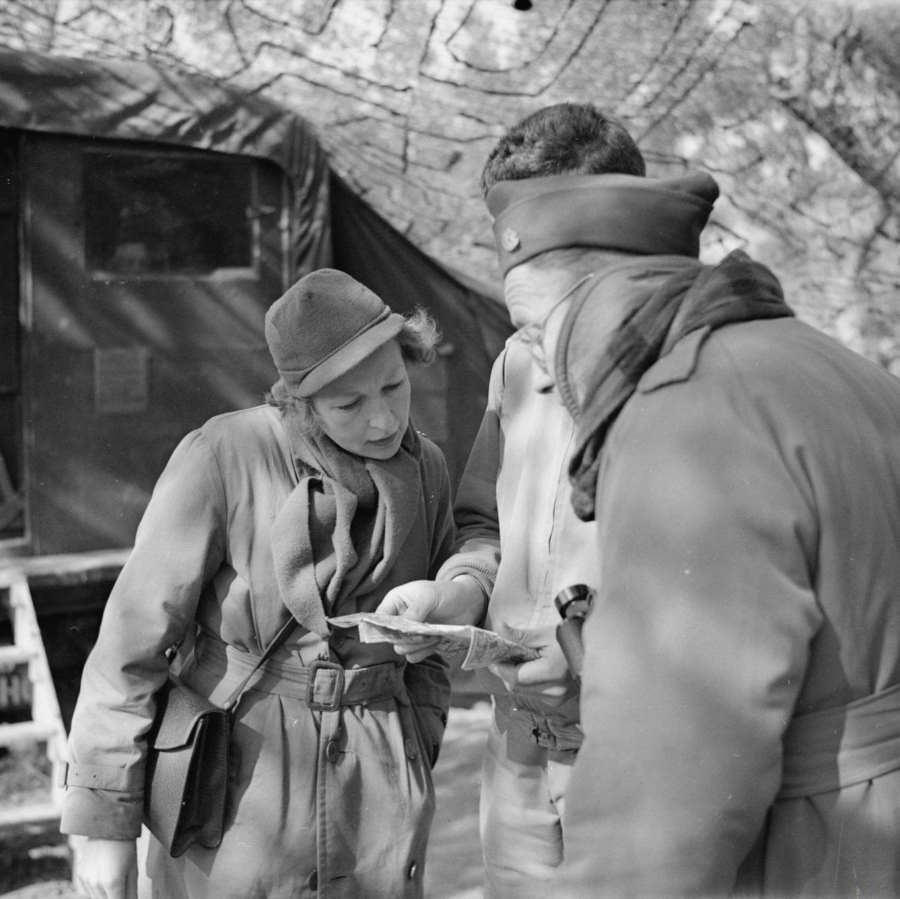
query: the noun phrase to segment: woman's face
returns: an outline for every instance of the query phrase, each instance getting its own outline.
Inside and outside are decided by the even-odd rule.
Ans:
[[[332,441],[345,450],[360,456],[383,460],[392,457],[398,450],[408,424],[410,401],[410,384],[399,344],[396,340],[390,340],[341,376],[325,386],[312,397],[312,405],[323,431]]]

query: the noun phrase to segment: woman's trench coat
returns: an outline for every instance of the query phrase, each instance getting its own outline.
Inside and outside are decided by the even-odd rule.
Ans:
[[[890,374],[794,318],[693,331],[646,372],[607,436],[597,487],[598,600],[584,628],[586,655],[582,689],[582,724],[587,734],[567,793],[566,832],[569,878],[558,894],[569,897],[725,896],[733,891],[779,897],[900,896],[900,383]]]
[[[213,418],[181,442],[159,480],[137,533],[134,549],[109,598],[97,644],[87,662],[71,730],[68,786],[62,821],[63,832],[127,839],[140,833],[145,736],[154,714],[153,694],[168,676],[163,651],[199,626],[200,635],[186,664],[185,679],[215,701],[223,701],[246,671],[231,664],[246,653],[260,654],[287,616],[276,581],[270,543],[273,521],[299,477],[277,409],[262,406]],[[300,627],[277,653],[264,679],[241,700],[234,728],[224,841],[216,851],[196,847],[174,860],[152,839],[148,865],[156,896],[254,899],[286,897],[420,897],[427,836],[433,811],[431,774],[449,704],[449,679],[438,657],[406,667],[395,695],[333,711],[312,711],[291,678],[291,665],[309,665],[324,648],[319,636]],[[352,594],[328,615],[373,610],[390,587],[434,574],[453,540],[449,481],[442,453],[423,436],[418,467],[420,487],[397,563],[378,588],[364,596]],[[389,644],[363,644],[335,633],[330,644],[346,668],[398,661]]]

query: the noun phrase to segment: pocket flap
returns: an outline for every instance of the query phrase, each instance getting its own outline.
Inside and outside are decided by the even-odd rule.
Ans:
[[[157,750],[171,750],[185,746],[190,742],[196,727],[208,717],[221,718],[223,722],[227,719],[227,712],[212,703],[179,681],[171,678],[157,696],[157,715],[154,726],[149,736],[149,744]]]

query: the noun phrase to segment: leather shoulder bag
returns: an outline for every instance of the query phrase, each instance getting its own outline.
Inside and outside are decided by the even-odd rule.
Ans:
[[[172,674],[156,696],[157,707],[154,722],[148,734],[143,822],[173,857],[179,857],[193,844],[215,849],[223,838],[226,804],[230,738],[235,709],[252,678],[298,623],[290,617],[266,648],[253,669],[233,691],[222,706],[215,705]]]

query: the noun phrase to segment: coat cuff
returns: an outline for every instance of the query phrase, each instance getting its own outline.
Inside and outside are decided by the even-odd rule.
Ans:
[[[143,810],[143,798],[141,793],[114,791],[69,786],[64,799],[60,827],[61,833],[83,835],[95,838],[125,840],[135,839],[140,835]]]
[[[456,555],[448,559],[437,573],[435,580],[441,582],[448,582],[459,576],[467,575],[477,582],[483,593],[483,608],[477,626],[481,626],[487,611],[487,607],[492,593],[496,570],[494,566],[484,562],[477,556]]]
[[[61,777],[63,786],[78,787],[123,792],[138,792],[142,789],[145,775],[143,765],[132,765],[128,767],[71,763],[64,763]]]

